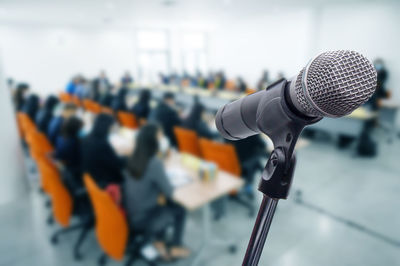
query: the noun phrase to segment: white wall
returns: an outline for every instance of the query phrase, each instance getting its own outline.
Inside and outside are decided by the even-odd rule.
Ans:
[[[400,60],[399,50],[400,38],[400,17],[396,12],[400,9],[400,5],[394,2],[367,4],[361,2],[357,4],[291,7],[279,7],[269,8],[267,12],[248,12],[242,16],[238,13],[231,15],[224,14],[211,20],[204,19],[204,29],[207,29],[209,40],[208,48],[209,54],[209,65],[212,70],[224,69],[229,77],[234,78],[239,75],[243,76],[251,85],[255,85],[263,69],[269,69],[273,79],[280,70],[288,77],[295,76],[311,57],[322,51],[341,49],[353,49],[362,53],[372,60],[378,56],[384,58],[390,72],[389,87],[393,89],[395,97],[400,100]],[[25,80],[31,83],[34,90],[45,93],[58,90],[63,87],[68,79],[77,72],[81,72],[89,77],[93,77],[103,67],[115,82],[126,69],[134,70],[136,61],[135,52],[135,26],[142,27],[137,23],[123,29],[107,29],[96,27],[51,27],[14,25],[0,26],[0,45],[3,44],[6,75],[11,76],[18,80]],[[180,24],[152,23],[150,27],[166,29],[170,31],[171,69],[181,71],[180,33],[185,24],[190,32],[190,20]],[[212,21],[213,25],[208,25]]]
[[[60,28],[24,26],[0,26],[0,46],[3,46],[6,75],[20,81],[24,80],[30,83],[33,90],[41,94],[55,93],[62,89],[70,78],[77,73],[81,73],[88,77],[94,77],[101,69],[105,69],[112,80],[118,80],[124,71],[134,69],[135,63],[133,33],[117,30],[98,30],[91,28]]]

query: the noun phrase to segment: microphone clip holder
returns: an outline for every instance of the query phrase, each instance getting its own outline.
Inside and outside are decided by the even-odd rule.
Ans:
[[[283,79],[269,86],[266,90],[270,90],[270,94],[263,100],[261,100],[262,105],[258,108],[256,121],[258,129],[263,133],[270,137],[274,145],[274,149],[271,153],[263,172],[258,188],[264,195],[247,249],[242,266],[256,266],[258,264],[279,199],[286,199],[288,196],[294,173],[296,162],[296,156],[294,150],[300,134],[305,126],[319,121],[323,117],[305,117],[294,110],[291,106],[290,98],[288,94],[290,83]]]

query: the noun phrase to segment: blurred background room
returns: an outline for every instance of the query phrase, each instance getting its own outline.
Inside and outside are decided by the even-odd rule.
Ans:
[[[197,265],[218,266],[241,265],[262,197],[257,187],[263,168],[273,148],[271,140],[262,134],[238,141],[223,140],[216,129],[214,117],[218,109],[227,103],[266,88],[280,79],[292,79],[315,56],[324,51],[353,50],[365,55],[377,70],[377,90],[370,100],[351,114],[338,119],[326,118],[304,130],[296,146],[297,166],[289,198],[279,203],[259,265],[290,266],[400,266],[400,119],[397,113],[400,106],[400,2],[396,0],[127,0],[35,0],[0,0],[0,114],[2,125],[0,132],[0,266],[143,265]]]

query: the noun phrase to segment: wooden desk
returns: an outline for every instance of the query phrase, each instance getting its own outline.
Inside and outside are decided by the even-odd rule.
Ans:
[[[184,165],[181,160],[182,154],[173,150],[165,161],[165,168],[178,168],[184,172],[193,181],[186,185],[176,188],[173,196],[174,200],[189,211],[200,209],[202,210],[202,224],[203,230],[201,247],[198,251],[191,265],[198,265],[199,259],[203,254],[204,249],[212,244],[217,245],[223,245],[227,247],[233,247],[233,242],[217,240],[212,232],[211,224],[210,205],[215,200],[228,195],[230,191],[240,189],[244,184],[243,179],[234,176],[224,171],[218,170],[216,179],[214,181],[206,182],[201,181],[199,177],[198,172]],[[109,139],[116,152],[120,155],[127,155],[131,154],[134,148],[134,140],[136,135],[136,131],[123,128],[112,134]]]

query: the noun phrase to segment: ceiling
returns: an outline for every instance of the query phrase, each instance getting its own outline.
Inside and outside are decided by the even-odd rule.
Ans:
[[[283,12],[287,9],[298,9],[331,5],[350,4],[367,4],[379,1],[377,0],[0,0],[0,23],[41,23],[55,25],[64,24],[87,25],[101,25],[128,26],[178,23],[184,26],[190,24],[191,26],[208,27],[227,19],[240,19],[264,15],[279,11]],[[391,2],[391,0],[380,0],[379,3],[386,2]]]

